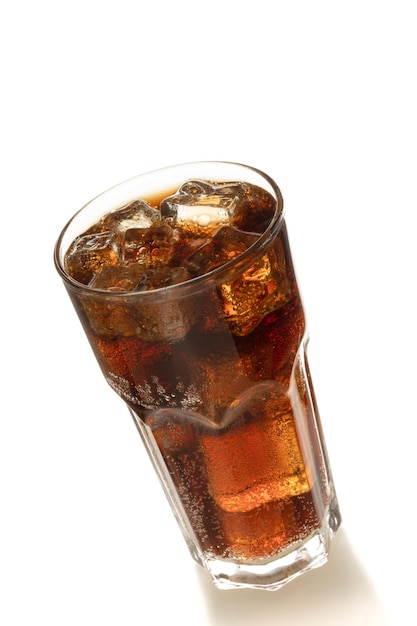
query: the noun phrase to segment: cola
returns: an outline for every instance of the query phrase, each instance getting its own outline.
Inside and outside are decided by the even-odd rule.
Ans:
[[[246,566],[267,563],[298,548],[322,532],[323,521],[332,509],[333,531],[340,524],[324,445],[305,352],[306,331],[305,316],[292,261],[282,208],[269,190],[241,180],[219,181],[201,178],[184,180],[177,188],[135,199],[104,214],[70,242],[63,259],[64,270],[72,283],[70,294],[106,380],[129,406],[170,497],[193,555],[201,564],[216,560]]]

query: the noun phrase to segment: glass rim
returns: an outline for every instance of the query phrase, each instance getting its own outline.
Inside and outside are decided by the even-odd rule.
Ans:
[[[92,198],[77,211],[64,226],[58,238],[54,248],[54,263],[59,274],[66,284],[74,290],[84,294],[89,294],[104,297],[112,301],[123,299],[140,298],[152,299],[169,294],[180,296],[192,291],[199,291],[209,286],[214,286],[232,280],[234,275],[247,269],[264,251],[280,229],[284,218],[282,194],[278,186],[272,178],[261,170],[251,166],[231,161],[212,161],[193,161],[176,164],[147,171],[129,178],[110,187]],[[203,168],[222,167],[249,172],[260,181],[263,180],[269,187],[268,191],[273,193],[276,204],[275,213],[268,225],[255,242],[235,258],[203,274],[191,278],[185,281],[151,290],[139,291],[112,291],[93,287],[75,280],[65,269],[63,261],[65,255],[74,238],[82,234],[82,230],[72,237],[67,247],[63,250],[63,242],[70,228],[90,207],[114,193],[149,177],[157,177],[166,173],[189,169],[194,167]],[[250,182],[245,179],[233,180],[226,178],[217,182]],[[139,192],[133,199],[142,199]],[[179,185],[187,179],[179,179]],[[117,210],[118,206],[114,206],[111,210]],[[155,192],[160,191],[156,187]],[[162,184],[160,189],[163,193]]]

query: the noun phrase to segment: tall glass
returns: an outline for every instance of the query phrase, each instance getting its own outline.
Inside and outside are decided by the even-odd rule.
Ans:
[[[304,312],[291,258],[280,191],[272,178],[253,168],[226,162],[199,162],[170,167],[133,178],[94,198],[70,220],[60,235],[55,250],[55,262],[107,382],[127,404],[194,559],[208,570],[219,588],[252,587],[272,590],[326,561],[330,542],[341,522],[306,356],[307,335]],[[152,208],[151,219],[143,208],[142,200]]]

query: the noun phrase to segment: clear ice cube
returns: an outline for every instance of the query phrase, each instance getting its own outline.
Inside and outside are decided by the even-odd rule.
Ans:
[[[217,183],[210,183],[206,181],[186,181],[174,196],[168,198],[168,206],[163,206],[161,214],[181,224],[188,221],[191,229],[197,226],[203,227],[206,220],[207,222],[206,228],[210,225],[215,226],[219,223],[232,225],[244,231],[262,233],[270,222],[276,210],[276,202],[272,195],[263,188],[243,182]],[[213,215],[206,215],[203,208],[207,205],[212,206]],[[216,217],[216,208],[220,209],[220,215]]]
[[[152,227],[160,218],[159,211],[153,208],[143,200],[137,199],[124,207],[108,213],[103,219],[102,223],[103,229],[113,230],[116,229],[122,233],[131,228],[139,228],[143,229]]]
[[[230,226],[222,226],[214,235],[210,240],[199,248],[188,257],[184,264],[191,273],[196,276],[209,272],[217,268],[234,259],[248,249],[260,237],[254,233],[241,232]]]
[[[280,500],[306,493],[311,487],[305,468],[305,464],[298,440],[291,404],[287,394],[287,389],[275,381],[267,381],[248,388],[236,401],[233,411],[235,415],[231,422],[232,426],[221,433],[221,438],[214,430],[202,436],[201,441],[212,495],[221,509],[230,513],[240,513],[249,511],[276,500]]]
[[[95,295],[95,299],[85,296],[79,296],[82,301],[82,305],[92,329],[98,336],[105,337],[134,337],[138,335],[138,322],[135,307],[125,301],[120,300],[112,302],[105,296],[101,298]]]
[[[115,292],[129,292],[135,290],[141,278],[141,268],[136,264],[134,265],[126,266],[122,267],[118,266],[106,266],[100,269],[90,282],[88,286],[98,289],[102,289]]]
[[[94,274],[100,270],[103,266],[114,265],[118,262],[118,243],[116,233],[109,231],[92,233],[79,236],[72,244],[65,257],[66,270],[77,281],[87,284],[92,278]]]
[[[164,266],[168,264],[172,255],[175,236],[173,229],[167,225],[154,225],[148,228],[128,228],[125,232],[122,239],[122,256],[125,263],[131,263],[133,262],[141,264],[148,268]]]
[[[235,227],[241,230],[250,232],[263,233],[271,221],[276,211],[276,202],[270,193],[260,187],[254,186],[247,183],[235,183],[225,186],[221,186],[217,188],[217,193],[235,193],[238,199],[232,217],[232,222]]]
[[[199,180],[189,180],[182,185],[178,190],[178,194],[184,194],[192,196],[197,196],[207,194],[213,194],[215,187],[207,181]]]
[[[228,409],[250,384],[233,342],[228,335],[221,334],[219,340],[225,344],[222,349],[215,350],[216,346],[206,354],[188,355],[189,365],[192,370],[195,383],[199,391],[201,402],[200,411],[214,427],[224,427],[229,416]],[[227,386],[218,381],[228,380]],[[225,349],[227,343],[230,343],[229,352]],[[212,344],[216,341],[212,336]]]
[[[141,277],[136,287],[136,291],[144,291],[153,290],[166,287],[183,282],[189,279],[190,275],[186,268],[182,267],[161,267],[145,270],[142,272]]]
[[[162,315],[160,307],[151,305],[147,311],[138,311],[137,322],[138,336],[145,341],[150,342],[167,341],[170,343],[182,340],[188,332],[195,320],[196,311],[188,308],[182,300],[167,300],[164,306]]]
[[[189,307],[187,300],[166,297],[162,309],[159,303],[148,302],[143,299],[140,293],[168,287],[188,279],[189,275],[185,268],[165,268],[147,269],[138,264],[128,267],[106,268],[94,278],[90,286],[115,292],[129,292],[126,296],[111,300],[105,296],[101,297],[97,296],[93,299],[87,296],[82,296],[83,306],[93,330],[101,336],[137,337],[145,341],[152,342],[164,340],[175,341],[183,338],[194,322],[198,311],[197,307]],[[110,270],[115,269],[114,275]]]
[[[232,281],[224,283],[219,287],[224,313],[231,330],[235,335],[244,336],[250,333],[269,313],[284,306],[290,300],[291,290],[287,275],[284,251],[281,241],[278,237],[273,247],[245,271]]]
[[[238,198],[235,194],[219,192],[211,185],[203,181],[186,181],[177,193],[163,200],[160,205],[161,218],[186,231],[191,231],[196,234],[201,233],[212,232],[218,227],[224,224],[228,224],[235,210]]]

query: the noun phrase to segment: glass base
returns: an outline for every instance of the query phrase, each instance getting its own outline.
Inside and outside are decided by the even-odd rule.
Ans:
[[[194,529],[184,509],[183,505],[160,453],[149,430],[131,409],[132,415],[164,490],[192,557],[196,562],[210,573],[214,583],[219,589],[250,588],[269,590],[276,590],[302,574],[322,565],[327,561],[330,544],[341,523],[341,517],[331,475],[328,480],[328,496],[324,499],[330,504],[323,506],[321,518],[322,524],[307,537],[300,541],[291,545],[275,557],[255,562],[241,562],[237,560],[217,558],[212,552],[204,551],[196,536]]]
[[[341,522],[338,504],[335,497],[330,507],[323,526],[305,541],[295,546],[277,559],[259,564],[240,564],[231,561],[208,557],[204,561],[203,566],[209,571],[216,587],[220,589],[250,588],[271,591],[278,589],[304,573],[321,566],[327,562],[330,544]]]

